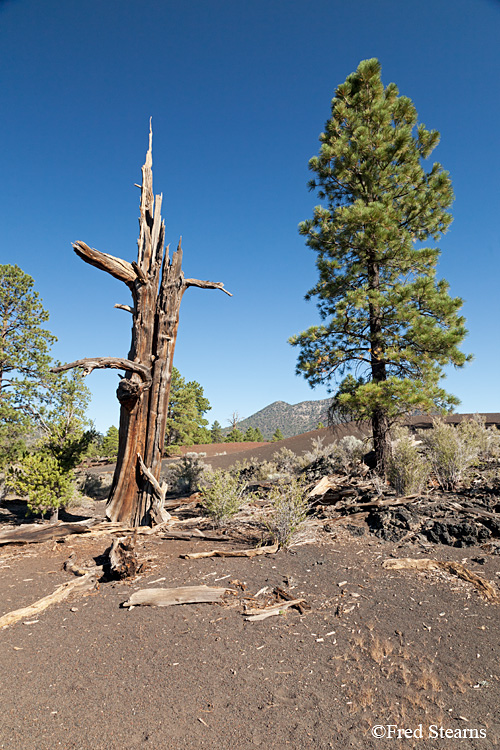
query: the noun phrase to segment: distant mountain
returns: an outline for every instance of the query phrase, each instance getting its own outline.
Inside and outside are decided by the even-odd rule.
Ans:
[[[293,405],[287,403],[283,401],[277,401],[238,423],[238,429],[244,432],[250,427],[259,429],[265,439],[271,439],[278,427],[285,438],[292,437],[296,435],[316,429],[321,421],[325,427],[327,423],[327,412],[331,399],[324,399],[315,401],[306,401]]]

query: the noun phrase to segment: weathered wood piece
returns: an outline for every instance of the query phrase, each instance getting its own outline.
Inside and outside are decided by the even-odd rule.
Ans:
[[[201,539],[213,541],[232,541],[231,538],[220,534],[208,533],[195,528],[196,529],[181,531],[169,530],[163,534],[161,538],[167,540],[178,540]]]
[[[219,602],[228,589],[219,587],[210,587],[203,585],[198,586],[190,586],[164,589],[160,588],[150,589],[142,589],[133,593],[127,601],[122,604],[123,607],[144,606],[158,606],[163,607],[181,604],[213,602]]]
[[[125,283],[132,293],[133,305],[117,305],[132,314],[132,341],[128,358],[102,357],[84,359],[58,367],[58,371],[80,366],[86,374],[98,367],[122,369],[125,373],[118,386],[117,397],[121,405],[118,455],[107,507],[107,518],[136,527],[165,521],[164,488],[158,485],[163,453],[172,368],[182,297],[187,288],[217,289],[230,295],[221,283],[183,277],[181,241],[171,259],[165,244],[165,225],[161,216],[162,196],[153,194],[152,159],[152,132],[150,127],[148,151],[142,173],[137,261],[131,263],[90,247],[82,241],[75,242],[72,247],[81,259]]]
[[[80,593],[91,590],[96,585],[96,579],[93,573],[88,573],[83,576],[62,584],[52,593],[38,600],[32,604],[26,607],[12,611],[0,617],[0,630],[9,626],[23,619],[33,617],[46,609],[53,604],[63,601],[71,594],[76,592]]]
[[[151,373],[150,368],[127,359],[112,357],[97,357],[93,358],[86,358],[52,368],[53,372],[57,373],[76,368],[81,368],[85,376],[89,374],[95,369],[115,369],[129,371],[140,375],[146,387],[150,385],[151,381]]]
[[[245,620],[250,621],[258,621],[266,619],[269,617],[279,615],[291,607],[295,607],[298,606],[306,600],[302,599],[295,599],[276,604],[262,609],[255,608],[253,609],[248,609],[245,613]]]
[[[462,564],[454,561],[440,561],[424,558],[401,558],[397,559],[388,559],[384,561],[383,568],[394,570],[410,569],[423,570],[442,570],[461,579],[473,584],[483,598],[491,602],[498,602],[499,598],[497,593],[493,586],[487,581],[463,566]]]
[[[135,533],[131,536],[123,537],[114,539],[109,552],[109,573],[115,578],[122,579],[135,576],[138,570],[139,565],[135,549],[136,537]]]
[[[147,468],[140,454],[138,455],[139,468],[150,483],[154,493],[151,499],[151,515],[154,523],[158,525],[166,522],[172,517],[165,508],[165,497],[168,487],[166,483],[164,482],[160,485],[153,473]]]
[[[186,559],[200,559],[212,557],[246,557],[250,558],[266,554],[272,554],[278,552],[279,545],[276,544],[266,546],[242,550],[214,550],[206,552],[192,553],[188,553],[180,556]]]
[[[11,544],[20,544],[39,543],[68,536],[67,535],[88,533],[95,522],[92,519],[87,522],[68,523],[58,522],[51,524],[34,524],[24,525],[6,530],[0,533],[0,545]]]

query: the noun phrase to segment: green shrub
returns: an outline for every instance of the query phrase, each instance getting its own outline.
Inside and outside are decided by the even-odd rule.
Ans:
[[[179,460],[168,466],[162,478],[166,481],[169,489],[175,489],[181,492],[191,493],[199,489],[204,475],[209,467],[204,463],[200,455],[195,453],[188,453]]]
[[[235,476],[240,478],[240,480],[251,481],[266,481],[273,475],[277,473],[277,467],[274,461],[270,461],[260,460],[254,457],[241,461],[237,461],[229,471]]]
[[[30,511],[40,513],[44,515],[50,511],[53,518],[57,516],[58,509],[69,504],[73,498],[72,472],[64,470],[56,458],[46,451],[40,451],[36,453],[26,454],[20,462],[19,467],[11,469],[8,481],[9,486],[23,497],[27,497],[27,504]]]
[[[109,495],[113,477],[112,473],[103,474],[99,475],[91,472],[86,472],[80,482],[79,490],[87,497],[97,501],[101,501],[107,499]]]
[[[368,449],[366,444],[361,440],[353,436],[349,435],[325,446],[323,444],[324,438],[320,437],[312,441],[312,450],[305,453],[299,460],[300,465],[305,473],[311,480],[328,474],[339,473],[347,474],[353,472],[359,464],[364,454]]]
[[[402,496],[420,492],[426,485],[430,472],[430,465],[422,456],[413,437],[406,428],[395,430],[392,446],[392,453],[389,460],[388,473],[388,479],[398,495]]]
[[[349,435],[342,438],[332,446],[331,457],[338,462],[338,468],[346,473],[353,471],[360,462],[366,450],[365,446],[362,440],[352,435]]]
[[[459,429],[463,438],[471,446],[475,446],[478,451],[478,455],[481,460],[486,460],[499,457],[500,449],[500,433],[495,427],[491,428],[486,428],[485,419],[479,414],[475,414],[470,419],[462,421],[459,426]]]
[[[305,494],[305,485],[303,481],[293,477],[290,482],[281,481],[269,492],[269,499],[272,505],[272,514],[267,526],[275,542],[279,544],[280,548],[288,548],[293,537],[306,517],[308,510],[308,503]]]
[[[456,428],[453,424],[448,424],[439,419],[435,419],[433,429],[422,435],[434,473],[441,488],[445,490],[456,490],[459,484],[464,478],[467,472],[478,460],[483,442],[483,431],[476,420],[464,420]]]
[[[275,464],[277,473],[292,474],[299,468],[299,460],[297,455],[291,450],[284,445],[281,449],[273,454],[272,461]]]
[[[207,514],[213,521],[216,526],[219,526],[238,512],[243,502],[244,484],[240,481],[239,476],[231,472],[218,469],[211,474],[207,481],[207,485],[201,488],[202,497],[201,504]]]
[[[312,439],[312,446],[311,450],[303,454],[302,461],[303,465],[306,466],[318,460],[318,459],[326,457],[329,453],[331,446],[332,445],[324,446],[324,437],[320,436]]]

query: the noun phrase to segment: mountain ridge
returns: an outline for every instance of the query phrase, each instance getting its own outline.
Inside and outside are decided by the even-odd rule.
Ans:
[[[280,429],[285,439],[293,436],[316,429],[319,423],[327,424],[327,412],[332,399],[328,399],[303,401],[293,405],[281,400],[275,401],[248,417],[238,422],[238,429],[244,432],[250,427],[260,430],[265,439],[271,439],[276,430]]]

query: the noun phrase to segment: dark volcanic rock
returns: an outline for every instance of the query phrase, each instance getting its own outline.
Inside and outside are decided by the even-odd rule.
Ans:
[[[424,531],[429,541],[457,547],[472,546],[483,543],[491,537],[491,532],[484,525],[465,521],[459,522],[438,521]]]
[[[366,521],[370,529],[378,537],[386,541],[396,542],[403,538],[408,532],[418,530],[421,525],[421,521],[417,513],[404,506],[394,508],[390,508],[371,511],[367,517]]]
[[[348,530],[351,535],[356,536],[363,536],[365,533],[365,529],[364,527],[353,524],[346,523],[345,525],[344,523],[344,528]]]

